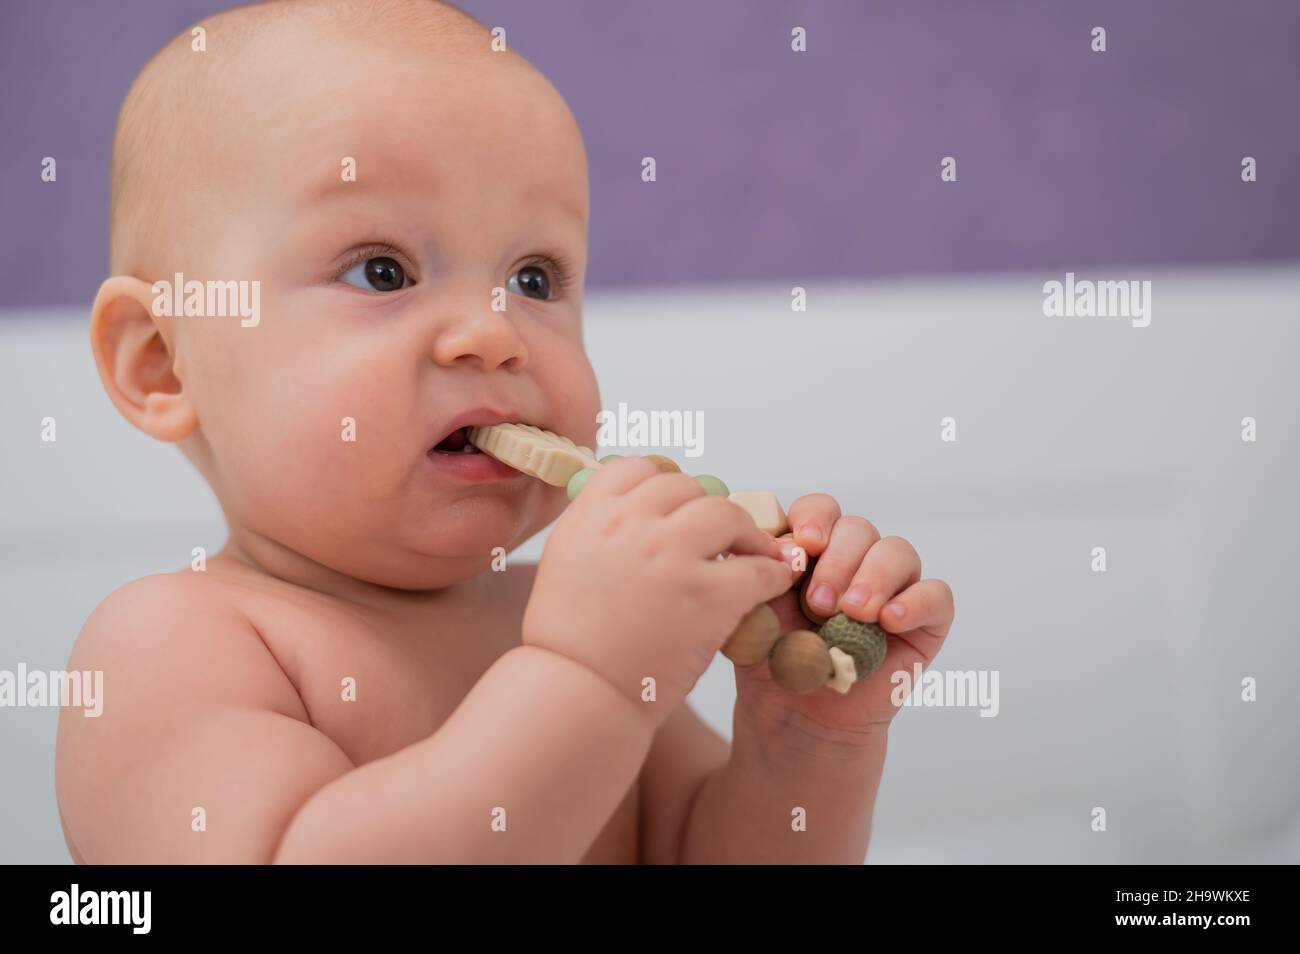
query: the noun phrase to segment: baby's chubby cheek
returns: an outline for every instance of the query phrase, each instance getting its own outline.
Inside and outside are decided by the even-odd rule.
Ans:
[[[597,415],[601,408],[601,399],[595,375],[581,344],[568,347],[554,359],[541,379],[552,414],[550,422],[554,429],[581,445],[597,450],[595,441],[598,430]]]
[[[373,356],[343,347],[325,350],[308,347],[296,349],[242,347],[225,362],[211,361],[199,405],[200,425],[216,464],[219,493],[231,516],[290,543],[297,534],[352,536],[359,521],[383,519],[382,509],[411,470],[422,435],[413,414],[410,377]]]

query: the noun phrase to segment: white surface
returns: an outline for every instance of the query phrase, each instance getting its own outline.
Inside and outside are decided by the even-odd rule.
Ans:
[[[705,412],[705,454],[687,469],[718,474],[735,489],[771,489],[785,501],[818,489],[918,546],[926,575],[945,578],[955,590],[958,620],[937,669],[999,669],[1002,712],[987,720],[974,709],[907,709],[894,724],[870,860],[876,862],[1085,862],[1300,861],[1300,697],[1293,690],[1300,659],[1293,593],[1300,564],[1295,360],[1300,342],[1300,269],[1154,271],[1130,268],[1080,277],[1152,278],[1154,313],[1148,329],[1121,320],[1046,319],[1041,284],[1061,273],[861,285],[808,281],[809,312],[789,311],[789,285],[588,295],[586,335],[606,406]],[[86,345],[84,312],[0,316],[2,487],[0,498],[0,668],[61,668],[77,630],[97,601],[129,578],[183,565],[194,545],[216,549],[224,539],[219,513],[206,487],[174,448],[153,444],[121,420],[100,389]],[[54,710],[0,709],[0,861],[66,862],[52,790]],[[697,710],[729,735],[732,671],[720,657],[691,696]],[[1259,442],[1241,443],[1239,421],[1249,414],[1259,420]],[[1259,679],[1259,702],[1238,701],[1243,676]],[[1089,571],[1091,548],[1107,547],[1109,572]],[[957,418],[958,442],[940,442],[940,418]],[[58,419],[58,443],[41,443],[40,420]],[[1089,831],[1092,807],[1107,809],[1108,832]],[[535,560],[542,537],[519,554]]]

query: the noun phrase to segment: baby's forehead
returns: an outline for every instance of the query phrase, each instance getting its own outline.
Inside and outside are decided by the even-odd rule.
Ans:
[[[586,161],[580,130],[562,97],[534,69],[485,54],[440,59],[403,50],[379,51],[362,43],[334,56],[332,70],[305,83],[280,84],[275,92],[248,91],[254,101],[246,110],[232,105],[232,117],[258,169],[277,170],[297,182],[317,177],[337,180],[341,158],[351,156],[358,185],[381,178],[391,186],[435,190],[540,186],[586,191]]]
[[[370,33],[319,28],[289,30],[282,24],[283,36],[268,33],[252,38],[231,65],[226,94],[216,101],[231,125],[286,147],[293,138],[312,147],[395,147],[416,150],[468,145],[475,139],[488,139],[500,150],[518,152],[521,142],[532,148],[562,149],[565,140],[581,136],[567,104],[545,77],[517,54],[492,51],[488,36],[412,37],[390,39]]]
[[[279,18],[250,29],[209,31],[204,51],[193,50],[184,34],[154,63],[144,85],[156,92],[127,105],[143,115],[123,124],[119,154],[130,158],[137,196],[146,180],[157,190],[166,181],[195,182],[214,192],[224,183],[236,192],[246,191],[249,176],[285,181],[287,188],[338,170],[345,156],[355,160],[358,176],[385,177],[390,185],[429,188],[433,178],[454,180],[470,172],[481,185],[518,181],[520,165],[537,168],[553,189],[572,191],[574,204],[586,203],[586,159],[580,131],[565,101],[544,77],[518,54],[494,51],[488,32],[466,28],[446,34],[413,31],[392,33],[381,20],[370,30],[363,21],[343,25],[333,20]],[[115,195],[120,165],[115,160]]]

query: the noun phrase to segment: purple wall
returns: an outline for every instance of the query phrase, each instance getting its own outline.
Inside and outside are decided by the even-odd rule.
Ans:
[[[1081,4],[1042,0],[830,0],[806,3],[676,0],[637,4],[590,0],[462,0],[461,5],[489,25],[505,25],[511,44],[551,77],[582,123],[591,159],[593,205],[589,286],[753,278],[789,279],[991,269],[1300,258],[1300,111],[1298,107],[1300,4],[1292,0],[1093,0]],[[229,4],[220,0],[2,0],[0,21],[0,306],[88,303],[105,272],[108,152],[116,109],[134,73],[169,34]],[[958,158],[958,183],[940,183],[937,163],[946,154]],[[809,53],[789,52],[789,28],[808,27]],[[1259,182],[1240,182],[1240,159],[1249,154],[1259,161]],[[40,182],[40,159],[50,154],[58,159],[58,183]],[[657,157],[659,182],[639,182],[641,156]],[[1108,53],[1089,51],[1089,30],[1107,27]]]

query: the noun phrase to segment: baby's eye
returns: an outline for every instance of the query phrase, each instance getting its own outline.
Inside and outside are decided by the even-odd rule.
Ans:
[[[409,282],[401,264],[389,257],[373,257],[359,262],[340,276],[340,280],[364,290],[371,290],[383,292],[397,290],[408,286]]]
[[[551,285],[549,277],[544,269],[537,265],[528,265],[513,274],[506,285],[510,290],[526,296],[546,300],[551,299]]]

